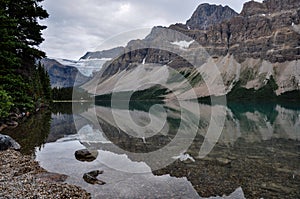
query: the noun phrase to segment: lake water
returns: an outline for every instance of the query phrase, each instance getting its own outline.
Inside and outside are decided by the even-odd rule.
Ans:
[[[85,103],[70,104],[66,103],[57,104],[52,108],[52,112],[46,111],[31,117],[16,129],[4,132],[17,140],[23,146],[22,153],[34,153],[41,166],[49,171],[69,175],[67,182],[78,185],[90,192],[94,198],[202,198],[222,196],[231,196],[228,198],[300,198],[300,104],[294,103],[279,104],[271,103],[231,103],[227,105],[216,105],[200,104],[193,102],[158,104],[146,102],[135,102],[130,104],[129,109],[121,103],[117,106],[111,107],[104,103],[96,105]],[[75,151],[85,148],[98,151],[97,159],[91,162],[82,162],[77,160],[74,155]],[[93,185],[86,182],[82,178],[84,173],[99,169],[105,171],[97,178],[107,183],[104,185]]]

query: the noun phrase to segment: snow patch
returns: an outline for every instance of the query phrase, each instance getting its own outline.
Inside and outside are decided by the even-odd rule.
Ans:
[[[181,161],[191,160],[191,161],[195,162],[195,159],[191,156],[188,154],[182,153],[178,156],[171,157],[174,159],[179,159]]]
[[[186,49],[193,43],[193,39],[192,41],[188,41],[182,40],[184,41],[176,41],[171,43],[171,44],[179,46],[181,49]]]
[[[111,61],[113,59],[111,58],[95,58],[89,59],[91,58],[85,59],[81,59],[78,61],[64,59],[56,58],[52,58],[54,59],[60,63],[60,64],[68,66],[76,67],[80,72],[81,73],[86,76],[92,76],[93,73],[96,72],[100,71],[102,67],[107,61]]]

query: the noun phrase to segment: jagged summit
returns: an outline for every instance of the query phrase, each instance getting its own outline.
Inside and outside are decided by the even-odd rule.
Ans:
[[[227,6],[224,7],[220,5],[211,5],[207,3],[206,3],[198,6],[198,7],[191,17],[186,23],[186,24],[190,29],[194,29],[205,30],[212,25],[214,25],[238,15],[234,10]]]

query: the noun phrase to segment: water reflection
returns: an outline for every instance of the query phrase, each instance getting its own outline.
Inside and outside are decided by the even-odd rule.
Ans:
[[[153,103],[148,104],[140,102],[136,104],[131,103],[129,112],[131,119],[139,126],[133,126],[128,121],[126,111],[120,102],[119,107],[99,106],[93,107],[87,106],[73,115],[67,114],[52,114],[53,119],[50,134],[48,138],[52,143],[46,144],[43,149],[37,152],[37,158],[43,167],[53,172],[63,173],[69,175],[68,182],[80,185],[92,193],[93,197],[114,198],[138,198],[142,197],[155,198],[193,198],[228,195],[232,194],[231,198],[242,198],[244,193],[246,198],[298,198],[300,194],[300,105],[269,104],[251,104],[233,103],[226,106],[219,105],[213,106],[191,102],[185,102],[183,110],[175,103],[161,104],[165,110],[158,109],[154,112],[149,111]],[[187,132],[182,134],[175,144],[168,148],[168,156],[164,156],[165,160],[157,159],[157,161],[171,161],[169,165],[163,168],[157,169],[153,159],[136,155],[158,150],[172,142],[177,135],[181,123]],[[108,184],[101,186],[88,185],[82,178],[83,174],[93,170],[101,170],[105,172],[99,178]],[[85,148],[98,151],[98,158],[92,162],[79,162],[74,155],[75,151]],[[212,118],[217,125],[223,113],[225,117],[224,129],[221,134],[206,135]],[[194,131],[192,143],[183,151],[181,146],[185,141],[185,136]],[[148,126],[153,121],[161,121],[148,131],[140,132],[138,128]],[[198,114],[195,107],[199,105],[200,115],[200,123],[196,119]],[[182,111],[188,112],[188,118],[182,116]],[[200,151],[204,148],[204,152],[210,152],[204,157]],[[119,122],[117,124],[112,113],[117,117]],[[212,110],[217,114],[212,116]]]
[[[32,154],[34,151],[35,147],[40,147],[47,142],[47,139],[50,132],[51,114],[52,113],[48,110],[41,110],[41,111],[33,115],[28,118],[24,118],[24,120],[20,122],[19,126],[13,129],[5,129],[4,132],[0,132],[7,135],[9,135],[18,142],[21,146],[21,152],[24,154]]]
[[[92,103],[54,103],[51,107],[51,113],[52,111],[51,120],[51,129],[47,139],[47,142],[54,142],[59,139],[69,135],[72,135],[77,134],[77,130],[74,121],[74,117],[78,116],[82,113],[88,110],[92,105]],[[82,118],[81,119],[81,120],[76,121],[77,124],[86,123],[87,121]]]
[[[216,109],[215,113],[225,114],[226,116],[224,128],[220,136],[217,141],[219,145],[230,147],[235,145],[241,139],[248,143],[261,142],[274,139],[282,139],[300,141],[300,110],[294,109],[288,109],[276,104],[246,104],[231,104],[227,107],[219,105],[213,106],[191,102],[184,102],[188,105],[184,106],[190,114],[194,114],[195,106],[200,106],[200,123],[186,123],[186,130],[198,129],[198,137],[195,139],[203,139],[206,135],[211,117],[219,118],[215,115],[211,115],[212,109]],[[166,143],[172,139],[178,128],[180,122],[184,123],[187,121],[182,121],[180,109],[174,104],[168,104],[164,107],[168,114],[167,123],[165,124],[166,128],[162,128],[155,136],[147,136],[143,140],[140,135],[133,135],[137,130],[129,126],[128,119],[124,113],[128,111],[124,109],[114,109],[112,115],[112,109],[108,107],[98,106],[92,108],[81,114],[81,116],[87,119],[94,128],[99,126],[100,131],[105,133],[107,139],[127,150],[130,151],[125,145],[124,140],[133,141],[139,145],[150,143],[154,143],[161,139],[161,141],[167,140]],[[129,111],[132,119],[138,124],[143,126],[149,123],[149,118],[156,121],[162,121],[166,118],[158,112],[154,114],[137,109]],[[123,118],[119,124],[115,122],[116,117]],[[152,150],[147,148],[144,151]],[[154,146],[150,144],[153,148],[159,146]],[[132,150],[137,151],[137,149]]]

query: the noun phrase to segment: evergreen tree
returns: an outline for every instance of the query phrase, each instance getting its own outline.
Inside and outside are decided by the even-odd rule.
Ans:
[[[47,71],[44,68],[41,63],[40,61],[38,64],[38,72],[40,80],[43,96],[46,98],[44,99],[51,101],[52,97],[51,86],[50,82],[50,78]]]
[[[44,83],[42,83],[40,74],[35,61],[45,56],[44,52],[40,51],[37,47],[43,40],[41,31],[46,28],[38,23],[38,19],[44,19],[48,17],[48,13],[44,10],[40,4],[43,0],[0,0],[0,84],[8,96],[11,97],[14,105],[20,108],[26,107],[30,109],[34,107],[34,101],[45,98],[50,99],[49,90],[48,89],[49,84],[47,75],[44,75]],[[42,95],[49,95],[45,97]]]

